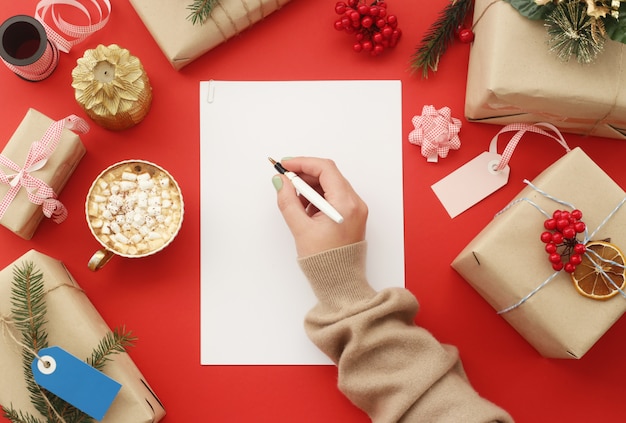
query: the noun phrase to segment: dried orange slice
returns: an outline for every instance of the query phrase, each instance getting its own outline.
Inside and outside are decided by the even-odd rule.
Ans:
[[[619,292],[616,286],[623,290],[626,286],[626,271],[624,267],[626,260],[623,254],[618,247],[610,243],[603,241],[590,241],[586,246],[587,251],[583,256],[582,261],[571,275],[574,284],[579,293],[590,298],[600,300],[605,300],[611,298]]]

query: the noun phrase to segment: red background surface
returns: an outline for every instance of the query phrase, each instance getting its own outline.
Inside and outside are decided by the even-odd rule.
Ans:
[[[401,79],[403,86],[403,148],[406,239],[406,284],[423,305],[416,322],[432,331],[440,341],[457,345],[473,385],[484,396],[507,409],[520,422],[555,422],[624,421],[623,394],[626,365],[624,358],[626,319],[619,320],[582,360],[544,359],[522,338],[449,266],[454,257],[490,220],[494,214],[521,190],[524,177],[530,179],[563,154],[560,146],[553,141],[531,135],[520,144],[512,160],[510,184],[459,217],[450,219],[429,186],[484,150],[500,127],[466,122],[463,114],[469,45],[454,44],[440,62],[440,71],[426,80],[408,70],[410,58],[422,36],[448,0],[423,2],[391,1],[390,11],[398,15],[404,35],[397,48],[377,58],[351,52],[351,37],[333,30],[335,0],[294,0],[274,14],[177,72],[172,68],[127,0],[113,0],[113,13],[109,25],[62,57],[58,68],[50,78],[40,83],[25,82],[0,65],[0,140],[5,144],[30,106],[57,120],[73,113],[85,117],[71,89],[71,71],[86,48],[116,43],[140,58],[152,83],[154,95],[152,110],[139,126],[120,132],[110,132],[94,124],[90,133],[81,137],[88,151],[59,198],[71,210],[68,220],[60,225],[44,220],[32,240],[26,241],[0,227],[0,267],[8,265],[32,247],[63,261],[111,327],[125,325],[140,338],[130,354],[168,410],[164,422],[365,422],[369,420],[336,390],[336,369],[331,366],[200,366],[199,361],[199,141],[198,85],[200,80]],[[116,161],[133,158],[155,161],[170,171],[182,186],[187,210],[181,233],[171,246],[157,256],[133,260],[115,258],[102,270],[95,273],[87,269],[88,258],[100,246],[91,236],[84,219],[83,204],[90,183],[101,170]],[[407,142],[412,119],[427,104],[450,107],[454,116],[463,119],[462,147],[437,164],[427,163],[417,147]],[[567,135],[570,147],[580,146],[622,186],[626,186],[623,158],[626,148],[624,141]],[[377,110],[385,104],[367,104],[345,116],[347,124],[375,126]],[[17,14],[34,14],[36,0],[3,2],[0,21]]]

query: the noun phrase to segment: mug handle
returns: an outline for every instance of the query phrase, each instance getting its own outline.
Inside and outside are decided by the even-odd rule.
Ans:
[[[103,248],[95,252],[90,259],[88,263],[89,270],[96,271],[103,267],[115,254],[111,251]]]

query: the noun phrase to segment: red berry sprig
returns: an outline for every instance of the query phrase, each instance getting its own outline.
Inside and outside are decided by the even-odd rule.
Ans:
[[[356,41],[353,45],[353,50],[356,52],[366,51],[375,56],[382,54],[386,49],[395,47],[401,37],[402,33],[398,27],[398,20],[396,15],[388,14],[387,9],[387,3],[383,1],[375,0],[369,5],[365,4],[365,0],[349,0],[345,1],[338,1],[335,6],[335,11],[340,17],[335,21],[334,26],[338,31],[343,31],[355,35]]]
[[[582,262],[582,256],[586,250],[586,246],[577,239],[577,234],[586,231],[586,225],[582,220],[582,212],[576,209],[570,212],[565,210],[557,210],[553,213],[552,217],[545,220],[544,225],[545,230],[541,235],[541,239],[545,244],[545,251],[548,253],[553,269],[557,271],[564,270],[569,273],[573,273],[577,265]]]

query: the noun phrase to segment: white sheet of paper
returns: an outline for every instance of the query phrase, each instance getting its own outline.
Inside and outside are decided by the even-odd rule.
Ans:
[[[403,211],[401,82],[392,80],[364,81],[209,81],[200,83],[201,249],[201,365],[239,365],[332,364],[306,337],[303,326],[304,316],[317,302],[297,263],[293,239],[276,205],[276,193],[270,179],[276,172],[267,157],[278,160],[286,156],[314,156],[332,158],[369,207],[367,272],[370,283],[377,289],[404,285],[404,224]]]

